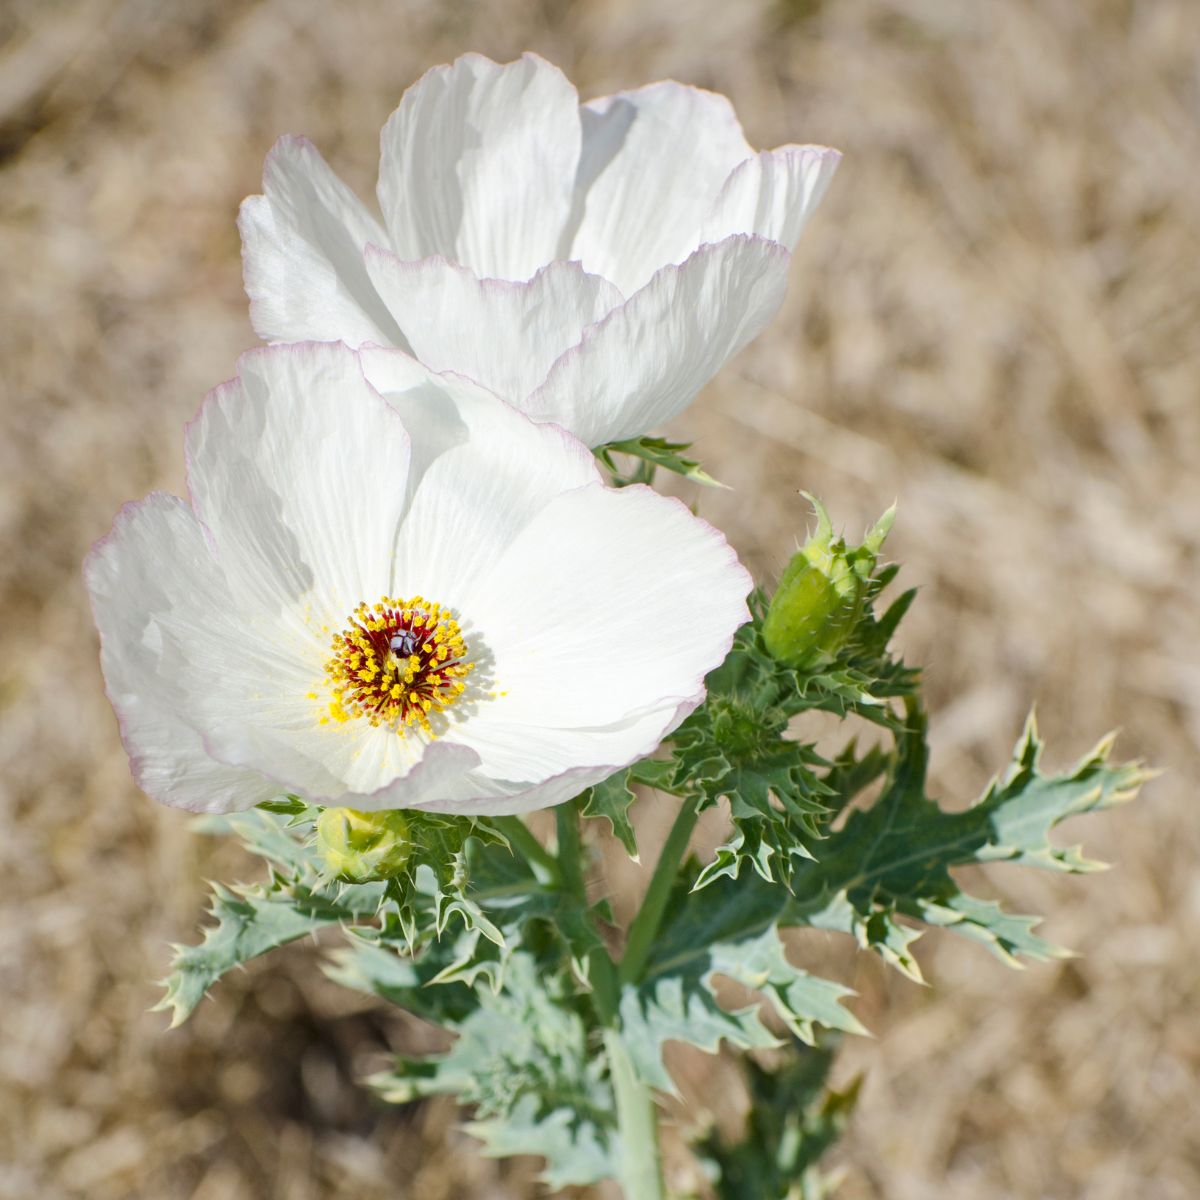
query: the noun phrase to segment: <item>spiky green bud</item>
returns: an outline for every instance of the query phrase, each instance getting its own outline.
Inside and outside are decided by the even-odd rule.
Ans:
[[[803,493],[813,506],[818,520],[817,529],[791,559],[782,576],[763,623],[762,636],[768,651],[781,662],[797,668],[810,668],[831,660],[848,638],[862,614],[868,583],[874,571],[880,550],[894,519],[895,506],[887,510],[858,547],[848,547],[843,537],[835,537],[827,511],[816,497]]]
[[[346,808],[327,808],[321,812],[316,828],[318,850],[330,874],[353,883],[362,883],[393,877],[404,869],[412,850],[408,820],[401,811],[363,812]]]

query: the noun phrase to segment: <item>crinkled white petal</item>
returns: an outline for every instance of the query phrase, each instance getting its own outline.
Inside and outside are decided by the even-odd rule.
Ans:
[[[722,188],[700,232],[700,243],[714,243],[737,233],[751,233],[782,243],[790,250],[794,248],[806,223],[827,191],[841,157],[838,151],[824,146],[784,146],[759,153],[736,167]]]
[[[605,279],[586,273],[579,263],[558,261],[540,269],[531,280],[520,282],[478,278],[470,269],[437,257],[406,263],[390,252],[371,248],[365,257],[372,281],[403,329],[412,352],[423,363],[437,371],[455,371],[466,375],[510,402],[518,404],[542,382],[556,358],[579,341],[582,331],[624,302],[621,293]]]
[[[429,810],[475,815],[501,815],[533,811],[565,802],[653,751],[695,707],[695,700],[681,705],[657,710],[599,729],[564,730],[524,725],[505,726],[497,721],[473,732],[473,747],[484,757],[484,765],[467,775],[462,792],[418,805]],[[505,762],[513,775],[533,775],[536,780],[504,778]],[[529,764],[538,764],[536,775],[529,770]]]
[[[527,525],[560,493],[589,484],[598,485],[600,477],[593,456],[584,445],[556,425],[539,425],[468,380],[433,376],[401,352],[367,347],[361,355],[367,377],[401,415],[412,436],[419,460],[414,465],[415,490],[396,545],[392,591],[406,595],[418,594],[457,607]],[[463,608],[460,618],[474,622],[474,614]]]
[[[287,619],[275,619],[233,596],[201,525],[183,501],[159,493],[123,511],[110,535],[89,558],[86,576],[102,638],[102,665],[137,783],[156,800],[197,811],[234,811],[290,791],[316,802],[388,808],[399,794],[415,800],[445,795],[448,783],[463,778],[480,760],[469,747],[428,746],[418,738],[401,738],[363,722],[320,724],[329,702],[319,698],[327,649]]]
[[[583,145],[577,176],[575,210],[557,257],[581,260],[585,269],[612,281],[627,297],[644,285],[661,266],[681,262],[698,246],[697,234],[732,169],[753,155],[729,100],[718,94],[672,82],[663,82],[589,102],[582,107]]]
[[[532,53],[503,66],[476,54],[467,54],[446,67],[432,69],[407,91],[382,131],[379,199],[395,253],[404,261],[440,255],[470,267],[479,277],[525,280],[556,256],[556,246],[569,214],[580,143],[577,92],[557,68]]]
[[[642,487],[616,491],[603,487],[588,449],[557,426],[538,426],[471,382],[433,374],[401,352],[373,349],[362,356],[386,399],[365,382],[353,353],[342,346],[299,345],[244,356],[238,379],[210,396],[188,435],[193,509],[161,495],[129,509],[87,563],[87,577],[101,631],[106,678],[138,779],[160,801],[205,810],[229,812],[287,790],[319,803],[369,809],[420,806],[443,811],[514,812],[556,803],[650,751],[702,697],[704,676],[723,659],[745,612],[749,579],[723,538],[677,503]],[[422,593],[457,609],[479,672],[440,723],[436,741],[414,728],[404,737],[359,718],[331,721],[325,670],[330,640],[358,602],[386,593]],[[412,472],[406,425],[420,445]]]
[[[641,486],[617,490],[592,486],[561,494],[528,523],[490,572],[479,577],[461,604],[487,636],[497,696],[454,736],[470,746],[473,730],[495,722],[568,729],[614,725],[630,717],[702,696],[704,676],[724,659],[736,628],[748,618],[745,599],[752,583],[722,534],[691,514],[682,503]]]
[[[157,492],[121,511],[110,535],[98,543],[85,565],[85,577],[101,639],[101,661],[108,694],[117,716],[135,780],[146,793],[163,803],[200,812],[224,812],[247,808],[279,794],[282,789],[255,770],[231,766],[214,759],[205,744],[202,718],[192,701],[196,689],[207,682],[262,693],[265,677],[276,679],[292,665],[252,644],[201,527],[184,501]]]
[[[312,802],[371,811],[402,807],[437,799],[464,787],[467,775],[480,761],[473,748],[440,741],[430,742],[413,733],[401,738],[395,732],[357,719],[343,723],[317,724],[320,707],[309,703],[304,713],[304,723],[287,726],[269,722],[251,706],[226,708],[222,713],[210,708],[204,742],[212,754],[225,762],[249,767]]]
[[[303,138],[281,137],[268,156],[264,169],[264,194],[244,200],[239,216],[245,287],[251,302],[251,319],[257,333],[266,341],[343,340],[353,345],[365,342],[405,345],[400,330],[375,291],[362,260],[366,244],[388,244],[385,231],[351,190],[335,175],[312,144]]]
[[[649,432],[683,410],[724,363],[757,336],[778,310],[786,290],[789,252],[776,242],[741,235],[701,248],[680,266],[663,268],[641,291],[584,334],[582,341],[556,361],[543,385],[521,406],[537,420],[558,422],[592,447]]]
[[[357,356],[344,345],[310,343],[251,351],[238,360],[238,378],[212,392],[187,432],[188,485],[198,517],[207,527],[235,595],[294,620],[298,612],[309,629],[319,630],[341,620],[361,601],[374,602],[391,587],[391,561],[405,501],[411,442],[399,416],[366,382]]]

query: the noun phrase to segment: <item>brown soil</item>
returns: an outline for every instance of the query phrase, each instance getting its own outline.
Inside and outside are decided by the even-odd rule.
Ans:
[[[558,62],[588,96],[670,75],[730,94],[753,142],[824,141],[847,152],[832,193],[800,246],[785,313],[673,426],[734,491],[697,497],[763,578],[778,570],[808,520],[798,489],[815,490],[854,533],[897,497],[901,515],[890,547],[922,594],[902,640],[909,659],[927,663],[938,794],[965,803],[1002,761],[1032,701],[1060,764],[1118,725],[1121,751],[1168,768],[1140,804],[1071,829],[1116,870],[1085,880],[993,869],[977,884],[1020,910],[1050,913],[1046,931],[1083,957],[1015,974],[952,938],[925,939],[926,991],[833,944],[816,948],[863,994],[857,1009],[880,1036],[850,1044],[839,1075],[867,1072],[862,1104],[842,1151],[846,1200],[1059,1198],[1185,1200],[1200,1195],[1200,969],[1191,920],[1200,921],[1200,830],[1193,787],[1200,753],[1200,335],[1197,47],[1200,9],[1192,0],[778,0],[492,0],[257,0],[9,0],[0,7],[0,546],[0,707],[0,1000],[0,1196],[21,1200],[375,1200],[534,1197],[536,1163],[496,1164],[480,1158],[447,1104],[384,1112],[354,1083],[384,1049],[433,1047],[431,1032],[325,983],[312,946],[295,947],[224,983],[180,1032],[149,1012],[172,940],[191,940],[208,879],[250,869],[233,847],[214,846],[134,790],[101,687],[78,564],[125,499],[182,486],[181,424],[253,339],[241,290],[234,213],[277,133],[306,132],[365,196],[373,184],[378,129],[408,81],[466,48],[508,58],[528,46]],[[678,1056],[691,1094],[714,1096],[718,1060]]]

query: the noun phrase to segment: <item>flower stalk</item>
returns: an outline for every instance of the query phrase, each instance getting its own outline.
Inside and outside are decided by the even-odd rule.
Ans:
[[[619,965],[619,979],[622,984],[635,982],[641,978],[657,933],[684,854],[698,818],[698,806],[693,798],[684,798],[663,846],[642,904],[630,926],[626,946]]]
[[[615,1098],[620,1142],[620,1181],[627,1200],[662,1200],[665,1195],[660,1154],[656,1105],[649,1089],[638,1077],[619,1032],[613,1028],[605,1031],[604,1041]]]

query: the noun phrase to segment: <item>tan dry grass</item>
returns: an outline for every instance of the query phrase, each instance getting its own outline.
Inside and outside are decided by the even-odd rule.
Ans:
[[[352,1082],[381,1046],[427,1046],[428,1033],[325,986],[309,949],[296,948],[224,985],[188,1028],[168,1035],[148,1009],[170,940],[191,938],[205,877],[243,870],[235,851],[207,846],[133,790],[100,687],[78,562],[121,502],[154,487],[181,488],[180,425],[252,340],[240,291],[234,211],[278,132],[307,132],[365,195],[372,184],[377,130],[407,81],[467,47],[505,58],[529,46],[558,61],[589,95],[670,75],[730,93],[757,144],[800,138],[841,145],[848,161],[799,253],[786,313],[677,424],[734,492],[700,500],[762,574],[779,568],[806,519],[797,488],[815,489],[852,529],[900,498],[894,552],[923,593],[904,638],[911,658],[928,663],[938,790],[957,801],[975,792],[1004,754],[1033,698],[1060,762],[1110,726],[1124,727],[1121,749],[1169,768],[1141,805],[1077,828],[1116,871],[1084,882],[991,872],[982,884],[1020,909],[1052,912],[1047,930],[1084,957],[1014,975],[965,945],[929,938],[926,993],[830,945],[880,1039],[851,1045],[842,1071],[866,1070],[865,1097],[844,1151],[847,1199],[1200,1196],[1200,974],[1194,947],[1200,900],[1194,782],[1200,751],[1200,406],[1198,402],[1200,9],[1192,0],[813,0],[517,2],[205,0],[10,0],[0,10],[0,336],[2,581],[0,927],[0,1197],[226,1200],[533,1196],[532,1167],[480,1161],[444,1106],[380,1114]],[[713,1093],[714,1063],[684,1058],[683,1070]]]

